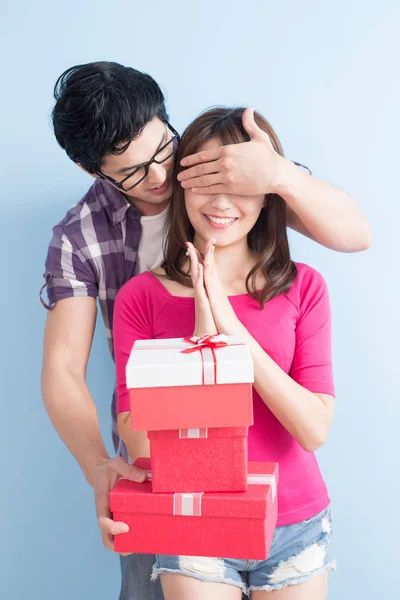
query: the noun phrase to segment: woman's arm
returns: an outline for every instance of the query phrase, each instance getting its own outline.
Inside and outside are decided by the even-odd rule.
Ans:
[[[118,429],[119,434],[127,449],[129,457],[133,462],[136,458],[143,457],[150,457],[150,446],[146,431],[132,431],[131,424],[131,416],[130,412],[120,412],[117,417]]]
[[[253,359],[255,376],[254,386],[261,398],[275,416],[306,451],[314,451],[323,445],[326,441],[334,413],[334,397],[327,394],[314,393],[299,384],[279,367],[275,362],[261,347],[239,321],[234,331],[230,329],[229,333],[240,335],[248,345]]]
[[[314,451],[325,443],[334,413],[334,396],[325,392],[333,390],[331,359],[331,333],[329,299],[325,283],[320,275],[314,271],[310,272],[306,286],[306,294],[296,327],[296,346],[290,374],[285,373],[264,350],[238,319],[223,289],[213,263],[205,266],[205,283],[218,332],[227,335],[234,334],[240,336],[248,345],[253,359],[255,376],[254,386],[264,402],[274,415],[306,451]]]
[[[134,342],[139,339],[151,339],[152,335],[148,305],[145,300],[140,286],[135,280],[130,280],[120,291],[117,296],[114,309],[113,330],[114,350],[116,369],[117,411],[117,421],[119,434],[127,448],[129,457],[133,460],[139,457],[149,457],[150,453],[147,432],[139,431],[132,431],[131,426],[130,401],[126,381],[126,367]]]

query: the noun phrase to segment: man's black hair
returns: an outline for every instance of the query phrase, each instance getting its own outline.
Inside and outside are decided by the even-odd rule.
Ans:
[[[130,67],[126,67],[114,62],[94,62],[69,68],[57,80],[54,90],[55,105],[52,112],[52,117],[55,136],[59,144],[73,161],[81,164],[84,169],[91,173],[101,169],[102,160],[108,153],[119,154],[126,150],[132,140],[139,136],[143,129],[153,118],[168,119],[163,92],[152,77]]]

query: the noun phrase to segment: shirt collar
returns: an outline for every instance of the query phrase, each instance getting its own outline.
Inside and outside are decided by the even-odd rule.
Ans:
[[[126,199],[122,192],[119,191],[106,181],[99,179],[93,185],[96,195],[99,197],[103,196],[105,200],[105,208],[107,209],[114,224],[118,224],[124,219],[129,208],[134,208]],[[139,217],[139,213],[135,208],[133,213]]]

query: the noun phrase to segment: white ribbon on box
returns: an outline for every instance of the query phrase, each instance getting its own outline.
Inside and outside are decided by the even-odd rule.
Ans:
[[[277,490],[276,478],[274,474],[248,474],[247,481],[248,485],[270,485],[272,489],[272,500],[274,501],[276,496]]]
[[[201,509],[203,492],[198,493],[175,493],[173,501],[173,514],[183,516],[202,516]],[[272,500],[275,500],[277,488],[276,482],[276,478],[274,474],[249,474],[247,478],[247,483],[250,485],[269,485],[272,489]]]
[[[173,500],[173,515],[186,516],[201,516],[202,513],[201,508],[203,492],[199,492],[197,493],[175,493]]]
[[[192,428],[188,429],[180,429],[179,432],[179,439],[207,439],[208,437],[208,429],[206,428]]]

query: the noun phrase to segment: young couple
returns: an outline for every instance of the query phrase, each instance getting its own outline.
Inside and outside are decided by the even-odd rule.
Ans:
[[[56,138],[71,159],[96,179],[87,193],[54,228],[46,262],[45,285],[49,298],[45,336],[42,380],[44,402],[55,428],[80,465],[89,484],[93,485],[98,519],[105,546],[113,550],[113,536],[126,530],[124,523],[114,523],[109,512],[109,491],[121,475],[142,482],[146,476],[127,462],[125,444],[131,457],[148,454],[147,435],[130,432],[124,370],[134,339],[179,337],[199,333],[237,333],[248,342],[255,366],[254,403],[255,424],[249,431],[249,460],[272,460],[280,463],[279,520],[268,561],[261,562],[187,557],[130,555],[121,558],[122,576],[121,600],[156,599],[167,598],[240,598],[243,590],[257,600],[269,597],[285,600],[326,597],[326,572],[332,564],[326,551],[331,534],[329,499],[313,451],[325,442],[333,415],[334,391],[332,382],[329,298],[323,278],[312,268],[290,261],[286,225],[337,251],[361,251],[370,245],[370,228],[354,200],[342,190],[312,177],[285,158],[277,136],[266,120],[249,109],[214,109],[204,113],[191,124],[181,139],[168,120],[162,92],[150,76],[114,63],[93,63],[71,68],[56,83],[53,119]],[[113,397],[113,435],[118,457],[109,458],[101,437],[96,409],[84,379],[95,325],[98,296],[110,348],[116,360],[118,396]]]

